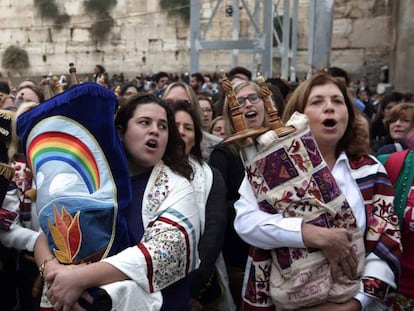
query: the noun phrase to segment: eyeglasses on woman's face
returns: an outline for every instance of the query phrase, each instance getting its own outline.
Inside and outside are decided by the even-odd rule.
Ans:
[[[248,101],[252,104],[256,104],[260,102],[262,98],[257,94],[250,94],[244,97],[237,97],[237,101],[238,101],[240,107],[241,107],[245,106],[246,102],[246,100],[250,100]]]

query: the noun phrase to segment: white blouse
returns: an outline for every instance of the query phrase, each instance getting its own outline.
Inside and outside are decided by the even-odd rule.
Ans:
[[[283,218],[283,216],[278,214],[270,214],[260,210],[254,194],[246,175],[239,189],[240,198],[234,205],[236,212],[236,217],[234,223],[235,230],[243,240],[249,244],[259,248],[268,250],[281,247],[294,247],[301,248],[305,247],[301,233],[302,218],[293,217],[291,218]],[[348,159],[345,153],[341,153],[334,166],[332,173],[337,183],[347,200],[357,220],[361,232],[364,233],[366,228],[366,213],[363,198],[356,182],[351,176]],[[381,302],[370,297],[361,292],[354,297],[362,304],[362,310],[383,310],[384,306]]]

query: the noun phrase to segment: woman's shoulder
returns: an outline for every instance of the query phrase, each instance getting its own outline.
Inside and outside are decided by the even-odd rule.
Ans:
[[[193,178],[192,182],[193,186],[198,187],[199,187],[201,183],[206,184],[207,187],[211,187],[211,185],[213,177],[213,173],[212,168],[207,162],[203,162],[201,163],[191,156],[189,159],[191,165],[193,169]]]
[[[375,154],[379,155],[384,154],[389,154],[398,151],[404,150],[406,148],[400,143],[389,143],[391,144],[386,144],[378,148],[377,153]]]
[[[224,143],[219,143],[213,146],[213,151],[211,151],[217,153],[232,154],[232,152],[229,146],[230,145],[222,144]]]
[[[169,203],[163,206],[171,204],[189,196],[194,196],[194,191],[189,181],[184,177],[174,172],[166,165],[162,161],[154,167],[147,185],[146,190],[145,198],[150,210],[158,210],[164,201]]]
[[[211,170],[211,168],[209,164],[207,162],[203,161],[201,162],[197,160],[197,159],[192,156],[190,156],[189,159],[189,161],[194,171],[195,170]]]
[[[190,156],[189,161],[192,167],[194,174],[195,175],[196,175],[200,172],[204,175],[212,175],[213,173],[212,169],[214,168],[208,163],[203,161],[201,163],[193,157],[191,157]]]
[[[237,161],[241,161],[240,159],[240,155],[234,150],[229,146],[224,144],[219,144],[214,146],[209,159],[209,163],[214,165],[218,162],[229,162],[231,163]]]
[[[184,185],[190,185],[190,183],[187,178],[184,177],[176,173],[167,165],[163,162],[162,161],[154,167],[152,174],[156,184],[160,185],[163,184],[168,183],[168,187],[171,189],[172,188],[182,187]]]

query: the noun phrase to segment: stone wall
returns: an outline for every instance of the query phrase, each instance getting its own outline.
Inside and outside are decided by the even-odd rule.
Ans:
[[[354,79],[365,79],[370,85],[374,85],[379,82],[381,71],[381,66],[385,65],[389,65],[391,53],[392,30],[394,27],[392,17],[392,5],[391,1],[383,0],[369,0],[363,1],[351,0],[336,0],[335,5],[333,34],[331,63],[334,65],[342,66],[351,73]]]
[[[189,71],[190,53],[190,29],[181,20],[168,18],[166,12],[159,9],[158,1],[148,0],[119,0],[111,15],[115,21],[115,25],[105,42],[97,42],[92,39],[90,29],[93,17],[86,14],[81,0],[56,1],[59,5],[59,10],[71,16],[71,24],[61,30],[54,28],[50,20],[42,20],[34,7],[33,0],[1,0],[0,5],[0,57],[8,46],[15,44],[28,51],[31,66],[20,75],[38,75],[67,73],[69,63],[74,62],[81,74],[91,74],[95,64],[103,64],[111,75],[122,71],[128,78],[140,73],[151,74],[160,70],[180,73]],[[401,22],[413,19],[414,3],[410,1],[386,0],[335,0],[331,64],[342,67],[350,73],[353,79],[365,79],[371,84],[376,84],[379,78],[381,65],[388,65],[406,69],[397,62],[401,54],[407,62],[412,53],[412,49],[404,49],[405,41],[411,41],[411,30],[413,23]],[[309,0],[300,0],[297,70],[299,76],[307,71],[307,37]],[[213,72],[222,68],[226,69],[231,67],[231,51],[201,51],[200,56],[200,72]],[[224,6],[228,2],[222,0],[217,15],[211,26],[207,39],[230,39],[232,18],[225,17]],[[201,25],[205,26],[217,0],[202,0]],[[240,37],[248,37],[252,31],[242,14],[240,30]],[[252,55],[241,53],[239,57],[239,64],[248,67],[252,65]],[[390,74],[399,83],[410,81],[410,75],[402,71],[398,74]],[[274,59],[273,73],[277,76],[280,60]],[[405,17],[395,21],[395,10]],[[8,70],[1,67],[1,71],[4,75]]]

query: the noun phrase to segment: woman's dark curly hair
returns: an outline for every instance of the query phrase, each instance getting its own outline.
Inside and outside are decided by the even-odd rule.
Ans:
[[[128,122],[132,117],[137,107],[144,104],[157,104],[163,108],[166,112],[168,127],[168,142],[162,159],[167,166],[176,173],[190,180],[192,179],[193,173],[191,166],[189,163],[188,158],[185,154],[185,145],[176,127],[174,114],[169,105],[153,94],[146,94],[144,95],[137,95],[130,98],[123,107],[118,110],[115,119],[115,125],[123,134],[126,131]]]

